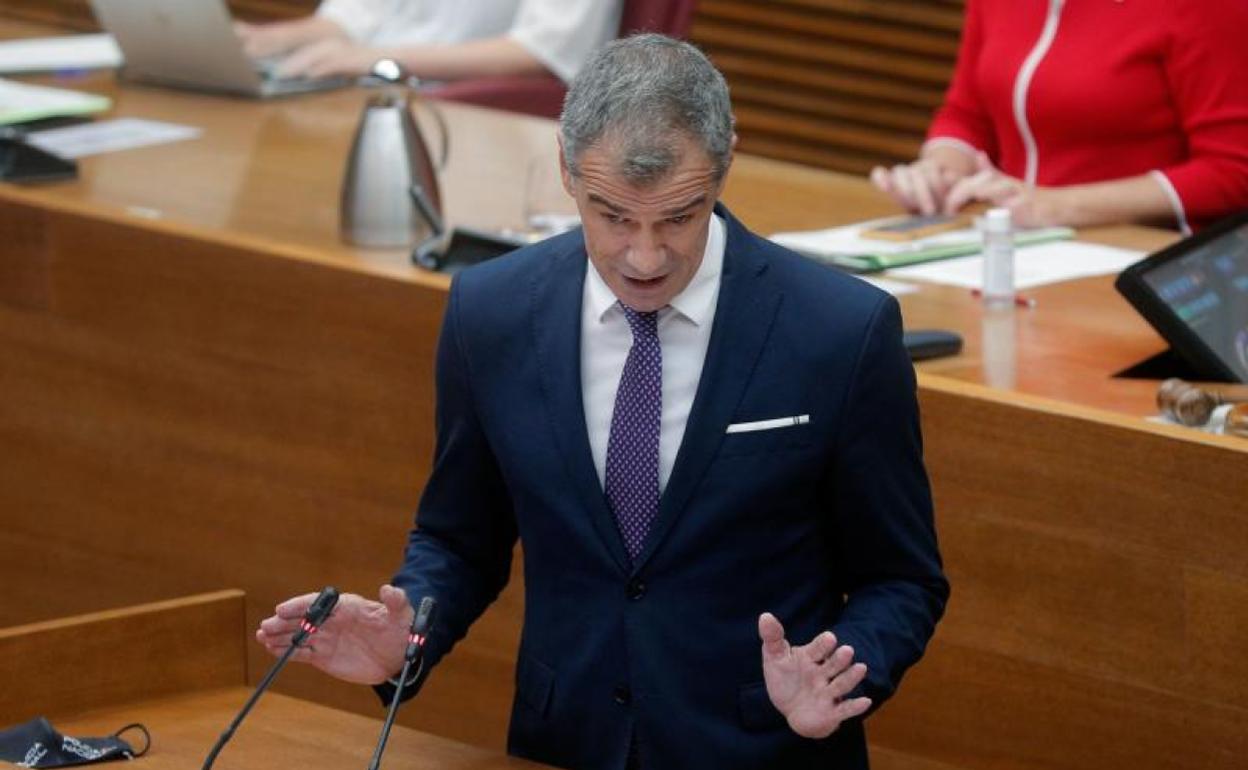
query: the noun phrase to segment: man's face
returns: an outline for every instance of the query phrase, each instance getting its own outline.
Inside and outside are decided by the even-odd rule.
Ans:
[[[679,162],[660,180],[638,188],[618,171],[618,150],[615,143],[603,139],[581,153],[578,177],[573,177],[562,162],[564,187],[575,199],[583,225],[588,257],[618,300],[631,308],[644,312],[663,308],[690,283],[703,258],[711,211],[723,186],[706,151],[694,140],[686,135],[679,144]]]

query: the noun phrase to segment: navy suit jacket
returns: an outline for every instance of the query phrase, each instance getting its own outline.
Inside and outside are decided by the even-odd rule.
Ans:
[[[621,769],[633,736],[644,768],[867,768],[862,721],[848,723],[826,741],[798,738],[771,704],[763,685],[756,617],[765,610],[777,614],[796,645],[829,628],[869,666],[863,692],[879,704],[894,692],[904,671],[920,657],[945,604],[949,589],[941,570],[921,446],[913,370],[901,341],[900,314],[895,300],[866,283],[810,262],[750,233],[720,206],[728,230],[720,295],[706,359],[680,450],[644,552],[631,564],[595,471],[584,418],[579,359],[582,290],[588,257],[578,230],[462,272],[452,286],[437,355],[437,444],[435,462],[396,583],[414,600],[433,594],[441,606],[425,660],[432,667],[506,585],[516,536],[524,546],[525,608],[509,743],[511,753],[567,768]],[[725,433],[729,424],[808,414],[809,423],[759,432]]]

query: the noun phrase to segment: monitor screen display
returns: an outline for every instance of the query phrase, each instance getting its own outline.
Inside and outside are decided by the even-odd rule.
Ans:
[[[1247,211],[1229,217],[1130,266],[1119,277],[1114,285],[1166,340],[1177,354],[1195,368],[1198,375],[1205,379],[1248,382],[1248,215]]]
[[[1222,236],[1144,274],[1143,280],[1183,323],[1232,369],[1241,381],[1248,381],[1248,221]]]

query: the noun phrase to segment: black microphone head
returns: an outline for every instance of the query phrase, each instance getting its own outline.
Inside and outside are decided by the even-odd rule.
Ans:
[[[328,585],[320,592],[306,611],[304,619],[314,627],[319,627],[329,616],[339,600],[339,594],[336,588]]]
[[[424,596],[420,602],[415,614],[412,625],[412,633],[421,636],[427,636],[433,624],[437,603],[433,597],[429,596]]]

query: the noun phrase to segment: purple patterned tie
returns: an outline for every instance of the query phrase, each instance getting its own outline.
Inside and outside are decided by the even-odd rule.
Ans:
[[[608,502],[614,513],[630,557],[636,560],[659,508],[659,449],[662,396],[662,356],[657,330],[657,311],[638,312],[620,303],[632,331],[633,341],[624,366],[616,396],[606,456],[605,491]]]

